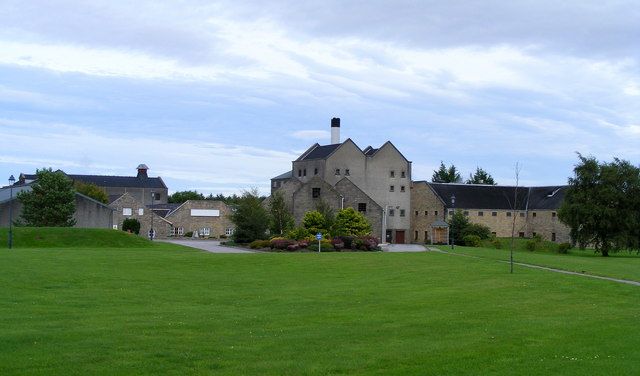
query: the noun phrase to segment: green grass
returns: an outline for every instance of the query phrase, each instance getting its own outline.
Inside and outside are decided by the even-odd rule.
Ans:
[[[255,374],[264,375],[335,374],[386,375],[390,374],[573,375],[595,374],[636,375],[640,373],[639,287],[518,267],[512,276],[503,263],[433,253],[405,254],[376,253],[278,254],[213,254],[162,244],[142,248],[15,249],[0,252],[0,375],[169,374]]]
[[[110,229],[95,229],[75,228],[53,227],[49,228],[23,227],[13,227],[13,248],[66,248],[89,247],[93,248],[100,247],[151,247],[155,245],[146,239],[137,235]],[[8,228],[0,228],[0,248],[8,248]]]
[[[640,254],[625,252],[611,253],[609,257],[603,257],[592,250],[571,249],[568,254],[560,254],[543,250],[532,252],[525,250],[522,239],[515,244],[514,261],[578,272],[596,275],[631,280],[640,281]],[[487,248],[477,248],[456,246],[454,252],[466,254],[489,259],[502,260],[509,260],[509,248],[507,244],[503,249]],[[444,246],[437,246],[444,250],[451,251],[450,247]]]

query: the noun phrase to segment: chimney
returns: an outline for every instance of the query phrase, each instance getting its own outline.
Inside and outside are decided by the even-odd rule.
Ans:
[[[340,118],[332,118],[331,121],[331,144],[339,144],[340,142]]]
[[[137,168],[138,174],[137,172],[137,177],[140,178],[148,178],[147,171],[149,168],[144,164],[140,164]]]

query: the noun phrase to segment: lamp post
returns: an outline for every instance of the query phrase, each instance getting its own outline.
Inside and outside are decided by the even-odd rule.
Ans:
[[[13,198],[12,194],[13,184],[15,183],[15,179],[13,175],[12,174],[9,178],[10,189],[9,210],[9,223],[8,244],[8,248],[12,250],[12,245],[13,241],[12,236],[12,211],[13,201],[12,203]]]
[[[453,217],[455,213],[455,194],[452,194],[451,199],[452,213],[450,222],[451,222],[450,226],[451,234],[451,248],[453,251],[455,242],[453,227]]]
[[[155,192],[153,191],[151,191],[151,204],[150,209],[151,223],[151,227],[149,231],[149,237],[152,242],[154,237],[153,219],[154,211],[153,213],[153,208],[155,197]]]

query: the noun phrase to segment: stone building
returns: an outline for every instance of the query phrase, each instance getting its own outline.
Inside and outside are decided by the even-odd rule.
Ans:
[[[387,242],[403,243],[408,240],[407,235],[410,228],[410,210],[411,162],[407,160],[391,142],[387,142],[379,148],[368,147],[362,150],[350,139],[340,143],[340,118],[335,118],[331,120],[332,143],[328,145],[314,144],[292,163],[292,170],[271,179],[271,191],[282,190],[296,221],[299,225],[305,212],[315,209],[319,202],[323,201],[335,210],[351,207],[363,213],[372,224],[374,237],[385,238]]]
[[[471,223],[476,223],[488,226],[496,237],[510,237],[514,218],[515,220],[515,235],[519,237],[530,237],[538,235],[547,240],[558,242],[570,242],[569,228],[558,220],[557,213],[566,191],[566,186],[537,187],[518,187],[483,185],[434,183],[423,181],[415,181],[412,186],[412,241],[423,243],[441,243],[442,239],[434,239],[431,230],[433,224],[437,221],[448,221],[454,210],[461,210]],[[455,197],[455,204],[452,204],[452,197]]]

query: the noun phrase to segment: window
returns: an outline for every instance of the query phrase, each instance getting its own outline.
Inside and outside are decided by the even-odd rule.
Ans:
[[[350,170],[349,169],[345,169],[345,176],[350,176]]]
[[[532,232],[532,236],[535,237],[537,236],[537,233],[536,232]]]
[[[484,214],[482,211],[479,211],[478,214],[478,216],[482,217]]]
[[[525,213],[524,212],[520,212],[519,215],[521,217],[525,217]]]
[[[414,241],[418,241],[418,232],[417,229],[414,233]]]
[[[395,210],[393,209],[389,209],[389,216],[394,216],[395,214]]]
[[[199,230],[199,235],[202,236],[210,236],[210,230],[212,230],[208,227],[204,227]]]
[[[401,186],[401,190],[399,191],[404,192],[405,192],[405,186]]]
[[[551,241],[555,242],[556,240],[556,233],[552,233],[551,236]]]
[[[419,211],[416,210],[415,212],[415,216],[418,216],[419,215]]]
[[[358,203],[358,210],[359,212],[363,212],[363,213],[367,211],[367,210],[366,206],[367,207],[366,203]]]
[[[469,211],[464,211],[463,214],[465,216],[469,216]]]
[[[184,234],[184,228],[181,226],[177,228],[177,235],[179,236],[183,236]]]
[[[495,216],[493,217],[497,216],[497,212],[493,211],[495,212],[492,212],[492,216]]]
[[[438,210],[434,211],[434,215],[437,216],[438,216],[438,211],[436,211]]]
[[[497,233],[495,232],[491,232],[491,233],[493,237],[497,236]]]
[[[406,178],[406,172],[405,171],[401,171],[401,178]]]
[[[229,236],[233,234],[234,230],[235,229],[230,228],[226,228],[225,231],[225,235]]]
[[[123,216],[131,216],[132,214],[132,209],[130,208],[123,208]]]
[[[405,217],[405,209],[400,209],[400,217]]]
[[[312,198],[319,198],[321,193],[321,192],[320,188],[312,188]]]
[[[509,217],[513,216],[512,215],[512,213],[510,212],[506,212],[506,216]]]
[[[428,216],[428,211],[425,211],[424,214],[426,216]]]
[[[395,186],[393,185],[391,185],[389,190],[390,192],[394,192],[395,190]]]
[[[392,170],[390,172],[390,178],[395,178],[395,172],[396,171]]]
[[[298,177],[301,177],[302,175],[302,171],[300,168],[298,171]]]
[[[557,215],[557,213],[556,212],[552,212],[552,216],[554,219]]]
[[[336,169],[335,170],[335,175],[340,175],[340,169],[338,168]]]
[[[160,200],[161,196],[161,194],[156,192],[156,193],[153,194],[153,199],[157,201]]]
[[[428,231],[424,231],[424,237],[425,243],[428,241],[429,237],[429,233]]]
[[[274,188],[277,188],[277,183],[275,180],[272,184],[273,189]]]
[[[520,238],[524,238],[525,234],[524,232],[519,232],[519,236]]]
[[[532,218],[533,216],[534,218],[537,216],[536,212],[533,212],[532,214]]]
[[[303,176],[305,176],[306,178],[307,172],[306,168],[304,169],[303,170]]]
[[[318,168],[314,168],[314,175],[318,175]]]
[[[139,216],[143,216],[144,214],[144,210],[143,208],[139,208],[138,210],[138,214]]]

